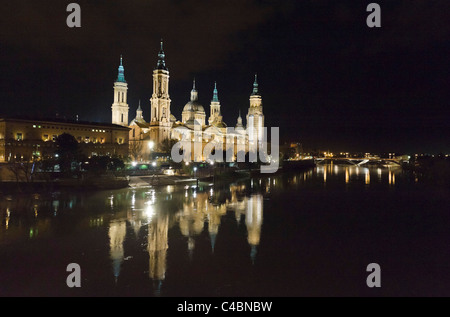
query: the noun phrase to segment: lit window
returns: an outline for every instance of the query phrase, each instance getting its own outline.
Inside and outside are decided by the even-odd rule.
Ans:
[[[17,133],[16,136],[17,141],[19,141],[23,140],[23,134],[21,133]]]

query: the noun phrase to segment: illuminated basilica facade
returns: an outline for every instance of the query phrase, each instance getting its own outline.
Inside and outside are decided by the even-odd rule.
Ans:
[[[128,122],[129,107],[127,101],[127,94],[128,86],[125,79],[121,56],[117,79],[114,84],[114,102],[112,106],[112,123],[129,127],[130,155],[134,161],[144,161],[148,159],[151,151],[164,152],[164,144],[172,144],[176,141],[188,140],[191,154],[191,160],[198,161],[213,160],[218,159],[205,157],[205,153],[211,153],[211,147],[215,150],[221,148],[223,153],[233,153],[232,160],[236,160],[237,153],[241,151],[248,152],[251,145],[259,142],[263,136],[264,118],[262,106],[262,98],[258,90],[258,84],[256,74],[250,99],[250,103],[246,117],[247,127],[244,126],[240,111],[235,125],[228,126],[223,120],[217,86],[215,82],[210,105],[210,112],[208,118],[204,107],[198,102],[198,92],[195,85],[195,79],[190,94],[190,98],[184,107],[181,114],[181,120],[177,120],[171,111],[171,101],[169,93],[169,71],[166,65],[162,40],[156,67],[153,71],[153,92],[150,101],[150,122],[145,121],[140,103],[137,109],[135,118]],[[209,144],[210,148],[204,149]]]

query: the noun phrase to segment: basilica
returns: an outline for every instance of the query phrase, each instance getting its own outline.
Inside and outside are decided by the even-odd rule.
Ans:
[[[169,71],[166,64],[162,40],[156,66],[153,72],[153,93],[150,100],[150,122],[145,122],[140,101],[134,118],[129,122],[129,106],[127,100],[128,85],[125,79],[123,63],[121,56],[117,79],[114,83],[114,101],[112,105],[112,123],[130,128],[129,137],[130,157],[137,162],[148,161],[151,152],[167,152],[167,146],[183,140],[192,145],[191,159],[198,162],[219,159],[208,157],[204,150],[209,145],[215,149],[221,148],[222,152],[234,153],[231,159],[236,161],[236,154],[240,151],[248,152],[250,145],[262,140],[264,123],[264,117],[262,107],[262,99],[258,89],[258,84],[256,74],[253,86],[253,90],[250,96],[248,112],[246,116],[246,126],[244,126],[240,112],[235,124],[229,126],[224,122],[216,82],[214,86],[208,119],[205,109],[198,100],[198,92],[196,88],[194,79],[190,97],[184,107],[179,121],[171,112],[171,101],[169,93]]]

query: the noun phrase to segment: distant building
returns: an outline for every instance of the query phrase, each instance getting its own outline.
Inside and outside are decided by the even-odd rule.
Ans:
[[[30,161],[33,157],[40,158],[46,158],[54,156],[56,150],[55,139],[61,134],[66,133],[74,136],[79,142],[81,152],[89,157],[94,155],[101,156],[105,155],[110,156],[116,156],[122,158],[127,158],[129,149],[129,128],[115,124],[105,123],[84,122],[73,120],[56,119],[38,120],[27,118],[0,118],[0,162],[19,161]]]

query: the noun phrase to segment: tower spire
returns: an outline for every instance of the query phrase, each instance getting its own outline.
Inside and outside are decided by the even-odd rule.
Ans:
[[[215,84],[213,92],[213,97],[212,101],[215,102],[219,102],[218,95],[217,84],[215,81]]]
[[[239,115],[237,119],[236,128],[243,128],[241,113],[240,108],[239,111]]]
[[[163,41],[161,38],[160,45],[160,50],[158,54],[157,70],[158,69],[168,70],[165,64],[165,54],[163,50]]]
[[[193,84],[193,89],[191,91],[191,101],[197,101],[198,99],[198,93],[195,86],[195,79],[194,77]]]
[[[120,56],[120,64],[118,70],[118,76],[116,82],[122,82],[126,83],[125,76],[124,78],[124,74],[123,59],[121,54]]]
[[[257,80],[257,75],[255,72],[255,80],[253,84],[253,90],[252,95],[257,95],[259,94],[258,89],[258,85],[259,87]]]

